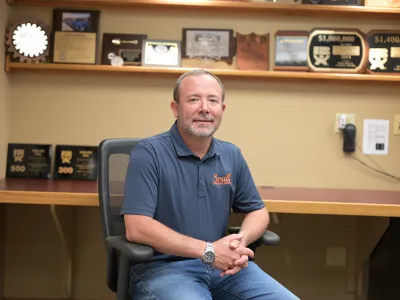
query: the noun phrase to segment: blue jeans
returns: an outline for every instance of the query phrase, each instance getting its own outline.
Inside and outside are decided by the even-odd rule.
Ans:
[[[253,261],[249,261],[248,267],[243,269],[235,275],[220,277],[220,270],[208,270],[204,264],[198,259],[190,259],[181,261],[171,262],[157,261],[148,263],[144,263],[131,267],[131,274],[129,291],[134,300],[212,300],[300,300],[295,295],[259,268]]]

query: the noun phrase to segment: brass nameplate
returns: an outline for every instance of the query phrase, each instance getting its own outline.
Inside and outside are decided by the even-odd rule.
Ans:
[[[14,143],[9,143],[8,146],[6,173],[6,177],[11,178],[44,178],[49,179],[51,172],[51,166],[52,146],[49,144],[36,144]]]
[[[367,33],[367,40],[369,51],[367,69],[369,73],[400,73],[400,31],[379,31],[375,30]]]
[[[347,30],[317,29],[311,31],[308,43],[308,65],[311,71],[318,72],[333,72],[356,73],[363,73],[365,70],[368,57],[367,45],[363,34],[358,30]]]
[[[65,179],[88,180],[97,180],[97,146],[90,146],[68,145],[56,145],[55,156],[55,160],[53,176],[54,179]]]

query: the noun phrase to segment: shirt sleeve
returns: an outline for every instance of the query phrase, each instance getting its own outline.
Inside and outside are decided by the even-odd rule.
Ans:
[[[157,206],[158,190],[158,172],[156,156],[152,147],[149,143],[141,142],[132,149],[126,175],[123,201],[121,211],[121,215],[128,214],[132,214],[143,215],[153,217]]]
[[[232,209],[236,213],[248,213],[265,207],[265,205],[259,194],[258,190],[255,184],[247,163],[242,154],[239,148],[238,151],[238,167],[237,172],[238,176]]]

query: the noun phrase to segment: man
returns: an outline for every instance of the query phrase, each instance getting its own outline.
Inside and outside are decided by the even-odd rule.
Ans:
[[[249,260],[254,254],[247,246],[263,234],[269,224],[269,215],[253,181],[250,171],[239,149],[233,144],[216,139],[213,135],[220,126],[225,107],[225,92],[222,84],[216,76],[204,70],[193,70],[182,75],[177,82],[171,103],[171,108],[176,119],[171,129],[167,132],[142,140],[132,151],[127,173],[124,200],[121,212],[124,217],[127,237],[129,241],[151,246],[157,252],[149,262],[134,265],[131,269],[130,294],[136,299],[187,300],[214,299],[220,300],[235,299],[292,300],[299,299],[259,268],[254,262]],[[247,213],[239,234],[226,235],[228,220],[231,209],[237,212]]]

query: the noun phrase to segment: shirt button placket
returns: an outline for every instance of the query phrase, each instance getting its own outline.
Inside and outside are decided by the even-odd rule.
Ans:
[[[203,164],[201,161],[199,164],[199,197],[205,197],[206,193],[205,192],[205,182],[203,168]]]

